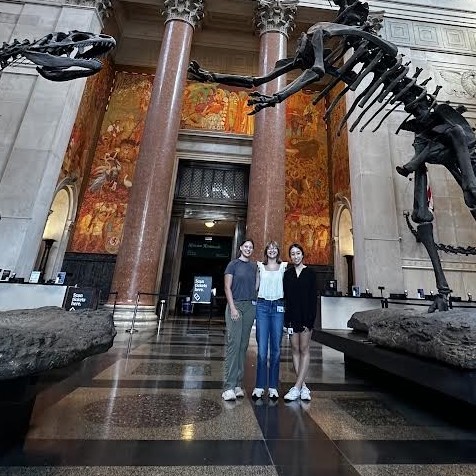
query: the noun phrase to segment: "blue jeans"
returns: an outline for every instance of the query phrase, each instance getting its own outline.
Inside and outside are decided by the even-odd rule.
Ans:
[[[256,388],[278,388],[279,378],[280,351],[284,317],[284,304],[282,299],[270,301],[259,298],[257,302],[256,313],[256,338],[258,347]],[[268,342],[270,348],[269,367],[268,371]]]

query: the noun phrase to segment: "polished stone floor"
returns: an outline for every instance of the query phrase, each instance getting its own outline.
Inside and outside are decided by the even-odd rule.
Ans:
[[[316,343],[312,343],[310,375],[307,383],[312,392],[312,401],[308,403],[261,400],[255,403],[249,397],[254,386],[256,345],[252,334],[246,368],[246,398],[233,402],[224,402],[221,398],[224,346],[224,331],[222,321],[172,316],[160,325],[159,332],[141,330],[131,336],[120,329],[110,352],[87,359],[67,369],[60,369],[44,375],[37,384],[37,396],[25,440],[0,448],[0,476],[103,476],[107,475],[120,476],[273,476],[313,475],[324,476],[476,476],[476,430],[444,419],[447,409],[441,408],[441,414],[427,412],[408,395],[398,396],[373,381],[345,369],[343,354]],[[294,381],[289,342],[285,335],[283,342],[280,391],[282,396]]]

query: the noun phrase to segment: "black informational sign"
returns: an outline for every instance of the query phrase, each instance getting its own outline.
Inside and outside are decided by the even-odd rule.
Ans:
[[[67,310],[72,311],[76,310],[93,309],[97,309],[98,301],[98,292],[97,288],[87,287],[69,287],[67,291],[63,307]]]
[[[195,304],[203,303],[207,304],[211,303],[212,276],[194,276],[194,284],[192,294],[192,303],[197,303]]]

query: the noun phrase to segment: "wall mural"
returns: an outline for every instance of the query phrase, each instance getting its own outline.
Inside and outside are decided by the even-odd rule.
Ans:
[[[338,136],[337,133],[340,121],[346,113],[346,105],[345,101],[340,101],[332,113],[329,122],[329,138],[331,146],[329,153],[329,160],[332,168],[331,172],[332,196],[339,194],[347,198],[350,203],[351,199],[350,177],[349,164],[347,127],[346,125]],[[329,95],[328,100],[330,104],[334,98],[345,85],[339,83],[339,86],[334,88]]]
[[[76,119],[62,166],[59,178],[59,182],[68,177],[76,179],[79,190],[87,169],[87,167],[94,152],[96,135],[99,125],[104,113],[114,76],[114,72],[110,58],[103,60],[103,67],[99,73],[88,78],[81,101]]]
[[[248,92],[240,89],[216,84],[206,84],[194,82],[188,82],[184,92],[184,96],[182,110],[180,127],[183,129],[197,129],[216,130],[224,132],[242,134],[252,135],[254,131],[254,116],[247,115],[253,109],[247,105],[248,97]]]
[[[129,191],[132,186],[135,166],[152,88],[153,76],[123,72],[118,72],[116,76],[108,108],[104,116],[87,186],[77,219],[70,251],[93,253],[117,253],[121,241],[123,224],[129,197]]]
[[[288,99],[286,103],[287,128],[286,137],[286,181],[285,224],[284,237],[285,250],[293,242],[301,243],[306,253],[306,263],[323,265],[331,263],[330,236],[330,226],[327,136],[326,126],[323,117],[325,108],[320,102],[317,106],[312,104],[313,92],[305,92],[301,91]]]
[[[152,86],[153,76],[121,72],[116,77],[108,107],[103,122],[87,186],[78,216],[70,251],[89,253],[118,253],[127,204]],[[313,94],[302,92],[287,100],[286,167],[286,204],[285,247],[295,241],[302,243],[307,253],[307,264],[330,264],[330,241],[329,187],[326,128],[322,118],[324,110],[322,105],[311,105]],[[249,116],[248,92],[231,87],[224,87],[214,84],[188,82],[184,94],[181,121],[181,128],[220,131],[230,133],[253,135],[255,116]]]

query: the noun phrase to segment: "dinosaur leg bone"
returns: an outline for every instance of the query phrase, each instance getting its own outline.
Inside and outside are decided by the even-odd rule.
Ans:
[[[418,241],[422,243],[427,251],[433,266],[438,294],[427,312],[433,312],[437,309],[441,311],[448,310],[448,296],[451,292],[444,274],[433,234],[433,223],[432,225],[433,216],[428,208],[426,191],[428,182],[426,166],[423,163],[415,172],[414,207],[411,219],[417,223],[417,233]]]
[[[435,300],[428,310],[429,313],[433,312],[437,309],[440,311],[448,311],[448,296],[451,292],[444,274],[434,238],[433,233],[433,224],[429,222],[420,224],[417,226],[417,230],[419,241],[425,246],[433,266],[438,294],[435,298]]]

